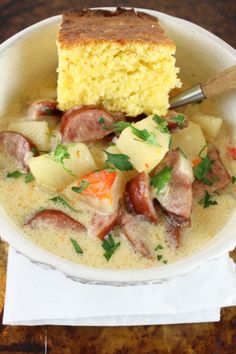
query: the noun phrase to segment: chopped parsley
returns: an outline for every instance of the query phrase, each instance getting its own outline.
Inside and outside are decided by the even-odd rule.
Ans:
[[[25,176],[25,183],[29,183],[32,182],[35,178],[31,172],[28,172]]]
[[[236,176],[232,176],[231,179],[232,184],[234,184],[236,181]]]
[[[103,240],[102,243],[102,247],[105,251],[104,256],[107,260],[108,261],[116,250],[120,245],[120,242],[116,243],[115,242],[111,234],[111,232],[108,236],[108,238]]]
[[[163,263],[166,264],[167,264],[168,260],[163,260]]]
[[[17,179],[23,175],[25,174],[17,170],[16,170],[12,172],[10,172],[7,174],[7,178],[12,178]]]
[[[31,153],[32,152],[34,156],[38,153],[38,150],[34,145],[31,149]]]
[[[51,201],[55,203],[59,203],[68,208],[72,211],[77,212],[79,211],[75,209],[74,209],[69,203],[64,200],[61,196],[58,195],[54,197],[49,199],[49,201]]]
[[[172,167],[165,166],[161,171],[151,178],[150,182],[153,187],[157,190],[157,193],[159,193],[166,185],[171,179],[171,175]]]
[[[83,251],[78,243],[75,239],[71,238],[70,237],[71,242],[73,245],[76,252],[76,253],[81,254],[83,254]]]
[[[155,249],[155,251],[160,250],[164,249],[162,248],[164,247],[160,244],[158,244]]]
[[[157,123],[158,127],[159,130],[163,133],[169,133],[168,124],[168,122],[164,119],[159,116],[160,115],[154,114],[152,119]]]
[[[114,165],[118,170],[122,171],[126,171],[133,170],[133,167],[130,161],[129,160],[129,156],[128,156],[124,154],[113,154],[106,151],[103,151],[106,153],[107,157],[107,159],[105,163],[109,165],[110,164]]]
[[[154,134],[149,132],[145,129],[139,130],[141,129],[138,129],[132,125],[130,125],[130,127],[132,131],[132,133],[140,139],[147,144],[153,145],[155,146],[159,146],[159,145]]]
[[[177,115],[170,118],[169,117],[169,121],[176,123],[178,126],[183,127],[185,126],[186,122],[186,118],[184,114],[179,113],[178,115],[177,113]]]
[[[218,204],[217,201],[212,199],[212,195],[210,195],[206,190],[205,192],[205,196],[198,202],[203,205],[203,208],[208,208],[209,206]]]
[[[193,169],[194,174],[195,178],[201,181],[205,184],[210,185],[210,186],[213,185],[214,179],[212,180],[207,179],[206,176],[210,171],[212,166],[213,161],[211,160],[210,159],[208,155],[206,157],[202,158],[201,157],[201,162],[196,166]]]
[[[66,168],[64,164],[64,160],[69,159],[70,159],[70,154],[69,154],[67,146],[62,144],[58,144],[55,150],[49,158],[50,158],[54,161],[62,165],[63,169],[71,175],[71,176],[76,177],[72,172],[70,169]]]
[[[75,186],[71,188],[72,191],[77,193],[81,193],[83,191],[89,186],[89,182],[85,180],[81,180],[80,183],[81,184],[77,187]]]
[[[31,172],[29,172],[26,174],[23,173],[17,170],[16,170],[12,172],[10,172],[7,174],[7,178],[12,178],[17,179],[22,176],[25,176],[25,183],[29,183],[34,180],[34,177]]]
[[[113,123],[112,127],[114,132],[119,133],[117,134],[121,134],[122,131],[128,127],[129,127],[132,125],[128,122],[123,121],[119,121],[114,123]]]
[[[105,125],[105,121],[104,116],[103,118],[102,116],[98,118],[98,122],[102,127],[103,130],[109,130],[110,128]]]
[[[164,257],[162,255],[157,255],[157,260],[159,261]]]

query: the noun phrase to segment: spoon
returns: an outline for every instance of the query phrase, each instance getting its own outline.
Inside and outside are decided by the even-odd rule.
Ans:
[[[201,84],[198,84],[171,98],[170,101],[170,108],[175,108],[191,103],[202,101],[203,99],[212,97],[218,95],[234,88],[236,88],[236,64],[227,69],[216,75],[216,76]]]

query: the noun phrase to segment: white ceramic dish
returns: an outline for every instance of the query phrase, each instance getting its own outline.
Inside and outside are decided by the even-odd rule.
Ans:
[[[168,265],[144,270],[110,270],[88,267],[72,263],[57,257],[45,251],[26,239],[19,228],[13,223],[2,207],[0,207],[0,215],[1,235],[10,245],[33,261],[43,266],[57,269],[73,279],[88,283],[99,283],[117,285],[124,285],[159,282],[174,276],[183,275],[212,258],[216,258],[236,247],[236,211],[220,233],[218,234],[200,250],[192,255]],[[61,16],[56,16],[40,22],[22,31],[6,41],[0,47],[0,89],[1,93],[0,104],[0,117],[9,112],[13,102],[19,103],[32,88],[32,85],[45,83],[50,75],[56,83],[57,56],[55,40]],[[170,37],[177,43],[177,63],[181,70],[181,76],[190,84],[201,82],[221,70],[236,63],[236,51],[226,43],[207,31],[196,25],[181,19],[151,10],[137,9],[158,17]],[[235,91],[214,99],[214,113],[222,116],[232,128],[236,136],[236,106]]]

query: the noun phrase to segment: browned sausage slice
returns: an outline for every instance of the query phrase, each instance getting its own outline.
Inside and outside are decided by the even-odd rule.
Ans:
[[[84,226],[66,214],[61,211],[52,209],[46,209],[36,213],[31,219],[26,222],[26,224],[30,226],[32,228],[37,228],[43,225],[51,225],[57,228],[64,229],[71,229],[71,230],[80,232],[84,230],[85,230]]]
[[[62,112],[58,109],[57,104],[58,103],[54,100],[41,100],[32,103],[28,105],[28,116],[34,118],[36,118],[48,116],[56,116],[61,115]]]
[[[219,152],[216,147],[212,144],[208,144],[208,155],[211,161],[213,161],[212,166],[211,164],[211,169],[207,175],[206,174],[205,178],[210,181],[214,181],[212,185],[210,186],[200,181],[196,180],[194,181],[193,186],[193,194],[198,198],[200,198],[204,196],[205,192],[212,193],[227,186],[231,181],[231,178],[223,163],[220,158]]]
[[[112,115],[103,108],[94,106],[80,106],[78,107],[74,107],[69,110],[65,112],[62,118],[60,126],[60,133],[61,131],[63,141],[67,143],[80,142],[84,143],[89,142],[93,142],[101,139],[112,132],[111,126],[114,120]]]
[[[8,131],[2,131],[4,132],[0,132],[0,144],[1,150],[5,151],[9,154],[14,157],[19,167],[23,172],[27,172],[28,170],[28,162],[27,164],[28,159],[34,155],[38,155],[38,150],[36,146],[28,139],[23,136],[22,134],[14,132]]]
[[[94,214],[92,218],[90,227],[88,229],[88,234],[92,236],[94,236],[100,239],[104,239],[105,236],[111,231],[118,221],[119,212],[115,212],[115,213],[109,215],[105,215],[97,213]]]
[[[153,203],[152,198],[150,192],[150,180],[149,175],[145,172],[141,172],[131,180],[127,183],[125,191],[125,198],[126,204],[128,211],[143,215],[147,220],[155,223],[159,220],[155,209]]]
[[[173,134],[173,132],[177,132],[187,127],[188,125],[189,120],[188,116],[182,113],[177,112],[173,110],[170,110],[164,118],[167,122],[168,124],[168,128]]]
[[[147,239],[145,239],[145,235],[141,235],[137,232],[136,228],[137,224],[144,221],[142,217],[143,216],[128,213],[124,210],[121,211],[120,220],[120,225],[124,235],[130,243],[132,246],[135,252],[139,253],[145,257],[150,259],[154,258],[152,249],[151,248],[149,244]]]

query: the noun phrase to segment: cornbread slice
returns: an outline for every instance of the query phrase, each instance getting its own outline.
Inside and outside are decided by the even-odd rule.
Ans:
[[[181,85],[177,76],[178,70],[175,66],[175,60],[174,56],[176,48],[174,42],[167,37],[160,26],[157,18],[144,13],[118,8],[115,12],[100,10],[74,10],[64,14],[57,43],[59,60],[58,73],[58,84],[57,91],[59,108],[64,111],[76,105],[102,105],[111,112],[116,111],[124,112],[131,117],[144,113],[148,115],[154,113],[162,115],[166,114],[168,107],[168,93],[172,89]]]

